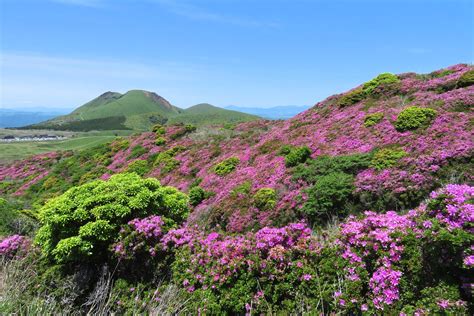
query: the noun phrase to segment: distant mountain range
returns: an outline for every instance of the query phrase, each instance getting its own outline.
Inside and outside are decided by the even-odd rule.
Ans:
[[[259,116],[264,118],[271,119],[287,119],[292,117],[310,108],[312,106],[279,106],[267,108],[249,107],[243,107],[231,105],[224,108],[227,109],[242,112]]]
[[[14,109],[0,109],[0,128],[11,127],[19,127],[36,123],[43,121],[48,120],[64,113],[58,110],[45,111],[43,112],[25,109],[16,110]]]
[[[22,128],[35,129],[69,130],[76,131],[103,130],[148,130],[153,124],[181,123],[192,124],[199,126],[250,121],[260,119],[258,116],[217,107],[207,104],[199,104],[187,109],[182,109],[172,105],[167,100],[153,92],[141,90],[131,90],[124,94],[113,92],[107,92],[74,110],[69,114],[25,126]]]

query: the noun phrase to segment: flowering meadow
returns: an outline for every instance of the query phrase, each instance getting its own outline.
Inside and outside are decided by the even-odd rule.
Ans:
[[[153,130],[80,152],[60,152],[31,157],[0,168],[0,191],[5,198],[1,207],[34,221],[40,228],[21,237],[23,221],[9,218],[10,235],[0,239],[0,255],[7,264],[34,265],[34,273],[19,294],[0,304],[0,311],[7,313],[19,308],[33,296],[37,302],[54,302],[75,306],[75,311],[97,313],[284,314],[290,313],[431,315],[436,314],[473,314],[472,298],[474,254],[474,184],[473,163],[474,141],[473,122],[474,86],[472,65],[459,64],[427,74],[383,74],[347,92],[330,97],[291,119],[283,121],[256,121],[232,125],[197,128],[191,125],[156,125]]]

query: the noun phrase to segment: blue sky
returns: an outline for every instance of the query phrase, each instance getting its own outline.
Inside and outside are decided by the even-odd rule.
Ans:
[[[1,0],[1,59],[0,106],[8,108],[73,108],[108,90],[122,92],[132,89],[153,90],[178,106],[187,107],[203,101],[220,106],[232,105],[266,107],[280,105],[309,105],[368,80],[381,72],[428,72],[457,63],[472,63],[474,58],[473,1],[467,0],[237,0]]]

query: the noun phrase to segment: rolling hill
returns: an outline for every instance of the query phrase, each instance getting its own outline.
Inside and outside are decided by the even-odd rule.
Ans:
[[[193,124],[198,126],[219,124],[244,122],[259,119],[259,117],[239,112],[220,108],[207,104],[200,104],[184,110],[170,104],[167,100],[153,92],[141,90],[131,90],[124,94],[109,91],[79,107],[69,114],[61,116],[42,122],[22,127],[26,129],[46,129],[79,131],[102,130],[148,130],[153,124],[178,123]]]
[[[224,123],[235,123],[251,121],[260,119],[258,116],[221,108],[205,103],[201,104],[198,104],[186,109],[178,115],[172,117],[168,120],[167,124],[175,124],[180,123],[198,125],[196,126],[209,125],[218,125]]]

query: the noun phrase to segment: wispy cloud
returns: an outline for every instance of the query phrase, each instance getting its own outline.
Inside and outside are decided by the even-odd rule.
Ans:
[[[92,7],[99,7],[104,5],[104,1],[102,0],[50,0],[50,1],[62,4],[71,5],[81,6]]]
[[[170,12],[175,14],[181,16],[194,20],[208,21],[222,23],[231,24],[248,27],[277,27],[279,23],[255,19],[223,14],[214,12],[204,9],[196,4],[192,4],[186,1],[178,0],[148,0],[160,5]]]
[[[191,85],[202,78],[205,66],[172,62],[141,63],[119,60],[113,60],[97,58],[76,58],[51,56],[29,53],[8,52],[0,54],[0,107],[12,107],[25,105],[27,100],[35,100],[35,105],[49,107],[76,106],[83,103],[101,93],[111,90],[122,92],[132,89],[144,89],[153,90],[166,96],[178,94],[173,90],[175,85]]]

